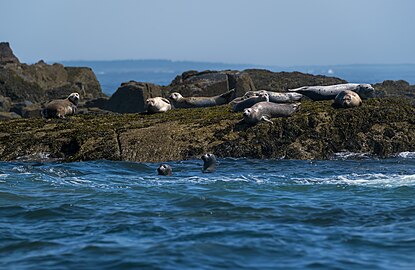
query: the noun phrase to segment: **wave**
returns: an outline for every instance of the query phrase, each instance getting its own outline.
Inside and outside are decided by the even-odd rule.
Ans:
[[[402,152],[398,154],[397,157],[402,158],[412,159],[415,158],[415,152]]]
[[[296,178],[292,180],[296,183],[304,185],[315,184],[339,185],[362,186],[377,187],[388,188],[392,188],[406,186],[415,186],[415,174],[406,175],[394,174],[372,173],[367,174],[355,174],[341,175],[332,177],[322,178]]]

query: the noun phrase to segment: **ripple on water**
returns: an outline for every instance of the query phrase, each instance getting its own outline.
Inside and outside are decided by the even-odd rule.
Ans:
[[[155,171],[159,164],[146,163],[100,161],[69,163],[0,163],[0,250],[5,259],[0,262],[0,268],[113,268],[207,269],[300,268],[333,268],[348,269],[353,267],[372,269],[410,268],[415,262],[412,255],[415,245],[415,162],[411,153],[401,153],[397,158],[382,160],[345,157],[329,161],[221,159],[216,173],[202,174],[200,160],[169,162],[173,169],[173,177],[158,176]]]

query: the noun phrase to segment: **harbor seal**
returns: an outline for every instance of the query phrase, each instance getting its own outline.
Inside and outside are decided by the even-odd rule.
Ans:
[[[362,105],[362,101],[359,95],[353,91],[347,90],[339,93],[335,98],[333,105],[333,107],[349,108],[353,107],[357,107]]]
[[[202,172],[205,173],[210,173],[215,171],[216,169],[217,162],[216,157],[214,154],[208,153],[204,155],[200,158],[204,161]]]
[[[293,92],[287,93],[276,92],[264,90],[261,90],[257,91],[249,91],[244,94],[243,98],[248,98],[252,96],[257,96],[264,93],[267,93],[269,97],[269,102],[280,103],[291,103],[299,101],[303,98],[303,94]]]
[[[362,99],[366,99],[374,97],[374,88],[369,84],[358,84],[349,83],[345,84],[341,84],[326,86],[306,86],[294,89],[289,89],[288,91],[302,94],[308,97],[314,101],[323,100],[330,100],[335,98],[340,92],[348,90],[356,92]]]
[[[159,176],[160,175],[171,176],[172,174],[172,169],[170,165],[166,164],[161,164],[157,170]]]
[[[54,100],[48,103],[42,113],[45,118],[59,118],[64,119],[66,115],[72,115],[76,113],[78,103],[80,99],[80,95],[77,93],[72,93],[67,97],[69,98],[64,99]]]
[[[252,107],[254,105],[259,102],[265,101],[269,101],[269,97],[267,92],[260,92],[262,93],[258,93],[258,95],[255,95],[248,98],[233,102],[232,106],[232,110],[235,112],[242,112],[244,109]]]
[[[165,98],[161,97],[155,97],[153,98],[148,98],[145,103],[146,109],[148,113],[158,113],[165,112],[169,110],[171,110],[171,104],[169,100]]]
[[[244,121],[248,123],[255,124],[263,120],[270,123],[274,123],[269,119],[279,117],[286,117],[291,115],[300,108],[300,103],[282,104],[275,103],[271,102],[259,102],[251,107],[244,110],[243,113]]]
[[[231,101],[235,93],[235,89],[231,90],[218,96],[210,97],[184,97],[179,93],[175,92],[170,94],[169,98],[172,102],[174,108],[194,108],[209,107],[227,104]]]

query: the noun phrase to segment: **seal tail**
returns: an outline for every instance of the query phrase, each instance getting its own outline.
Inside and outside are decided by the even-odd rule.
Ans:
[[[226,98],[227,103],[228,103],[234,99],[235,97],[235,89],[236,88],[232,89],[220,95],[220,97],[224,98],[225,100]]]

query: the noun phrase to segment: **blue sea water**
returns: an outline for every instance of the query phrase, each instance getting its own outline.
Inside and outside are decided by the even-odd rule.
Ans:
[[[157,163],[145,163],[98,161],[69,163],[13,162],[0,162],[0,269],[7,269],[404,269],[415,269],[415,153],[402,153],[395,158],[379,160],[362,156],[349,159],[347,155],[339,156],[336,160],[320,161],[221,159],[216,173],[206,174],[201,173],[202,160],[168,162],[173,168],[173,177],[163,177],[156,174]]]

